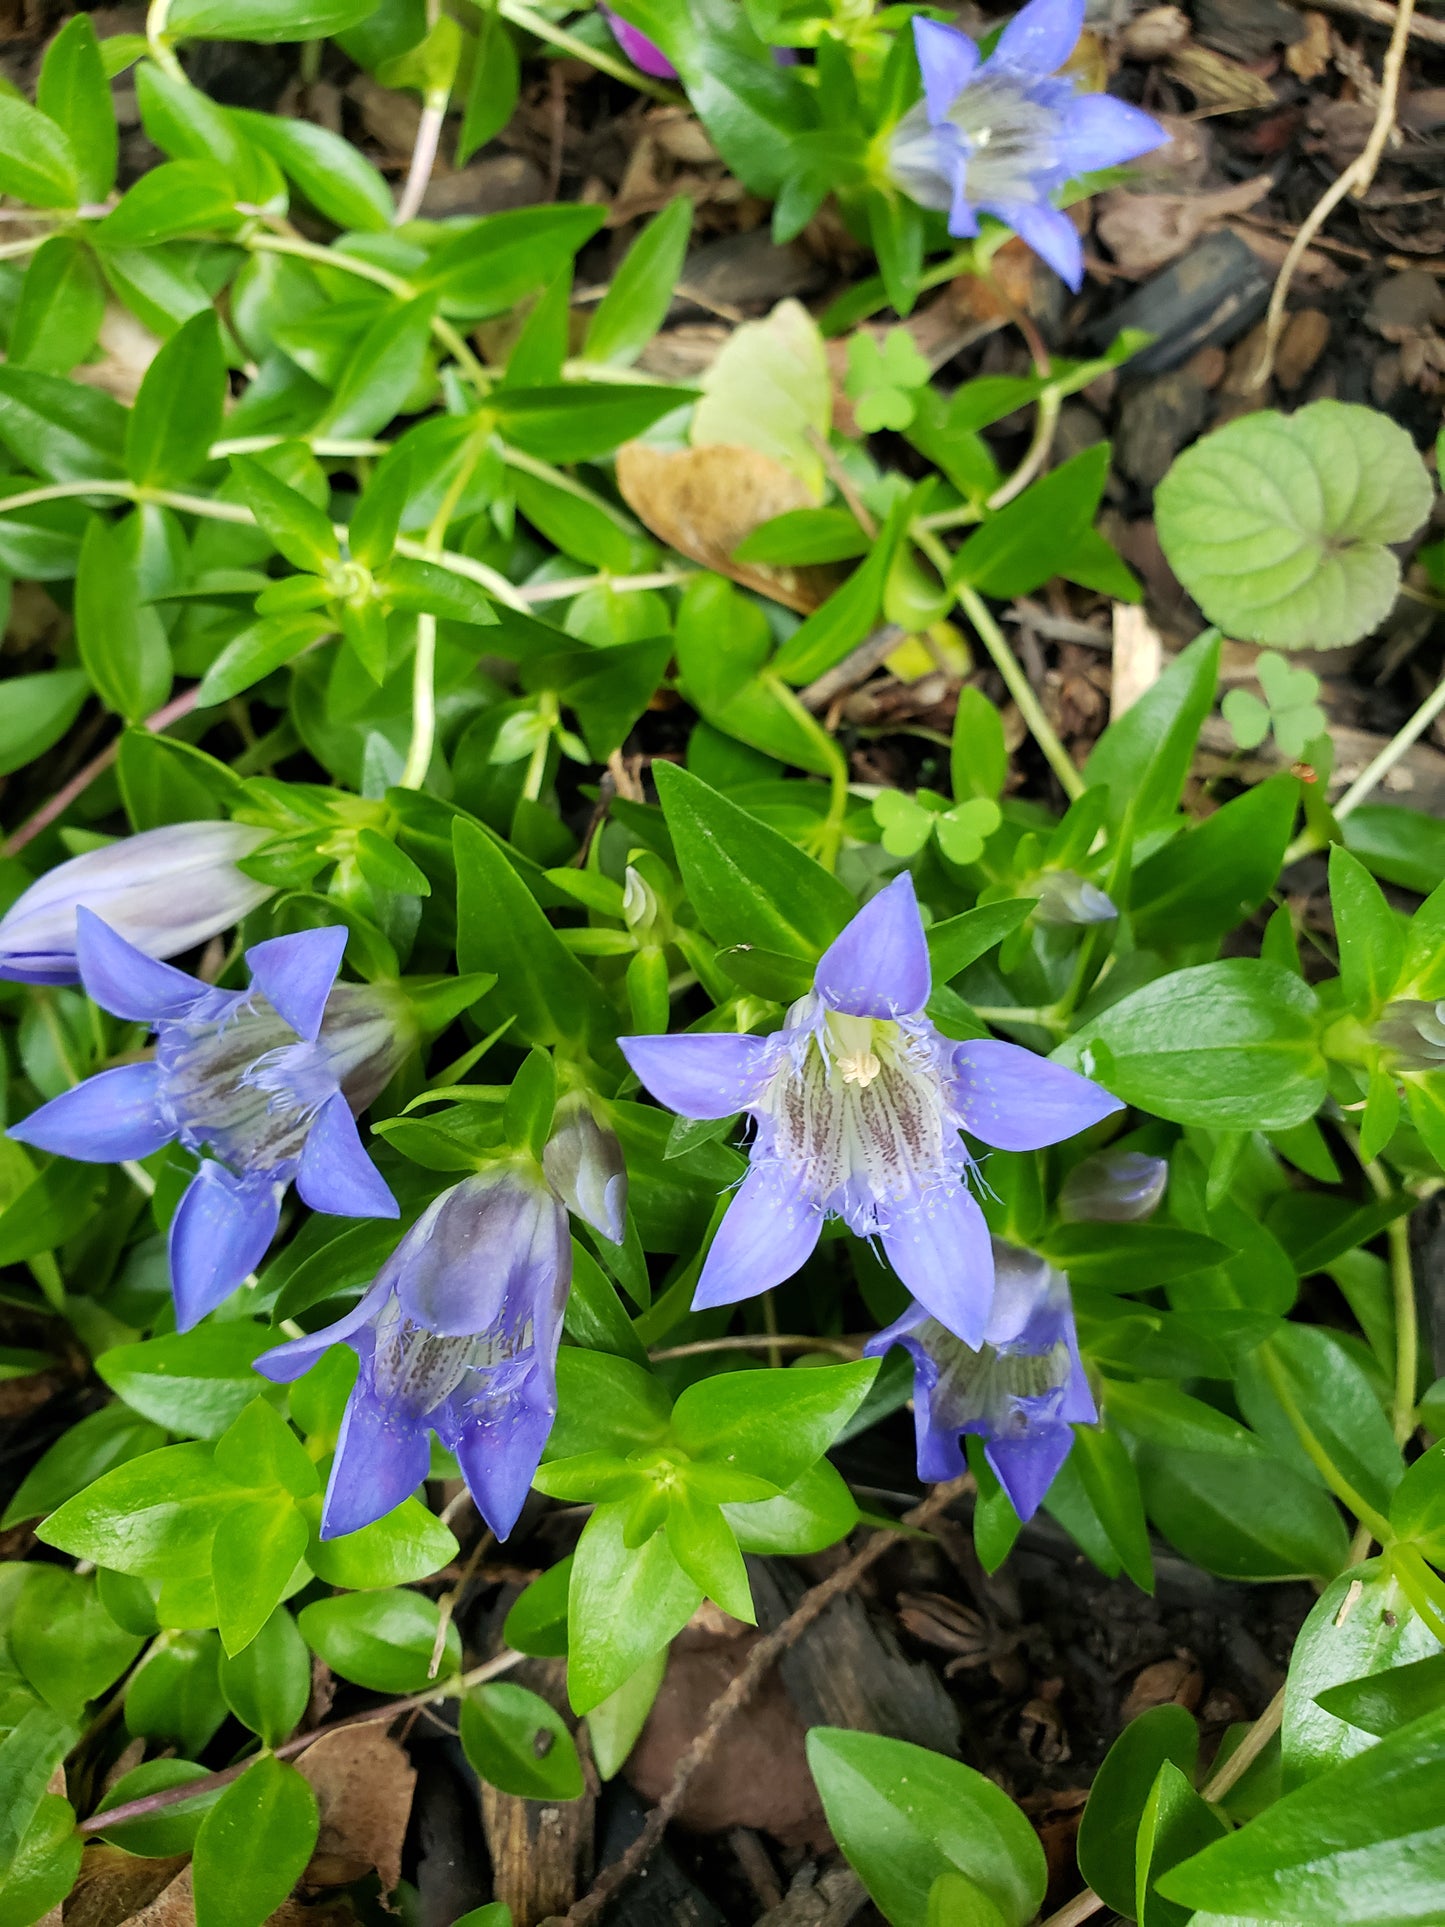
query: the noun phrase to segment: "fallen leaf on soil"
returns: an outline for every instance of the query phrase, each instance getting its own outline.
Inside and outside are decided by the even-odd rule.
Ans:
[[[1207,194],[1140,194],[1118,188],[1100,197],[1095,225],[1097,237],[1108,247],[1118,269],[1130,278],[1142,278],[1188,251],[1208,228],[1224,218],[1247,210],[1269,193],[1271,177],[1262,175]]]
[[[1203,115],[1257,110],[1275,105],[1275,95],[1267,82],[1242,64],[1201,46],[1191,45],[1180,49],[1166,61],[1166,71],[1194,93],[1197,111]]]
[[[803,1725],[778,1674],[774,1670],[728,1726],[724,1740],[692,1777],[678,1818],[682,1826],[698,1833],[719,1833],[740,1826],[766,1832],[787,1845],[816,1851],[831,1840],[805,1759]],[[643,1800],[655,1803],[671,1783],[679,1760],[698,1734],[712,1701],[730,1684],[760,1635],[750,1629],[734,1638],[692,1626],[675,1640],[658,1698],[623,1773]]]
[[[623,499],[657,538],[689,558],[804,614],[819,606],[841,578],[837,570],[825,566],[769,567],[733,563],[732,552],[760,525],[786,512],[816,506],[807,484],[779,462],[753,448],[722,443],[684,450],[666,450],[634,441],[619,449],[615,475]]]
[[[1126,1724],[1144,1711],[1170,1703],[1181,1705],[1191,1712],[1198,1706],[1202,1691],[1202,1676],[1192,1654],[1182,1653],[1171,1658],[1155,1662],[1143,1668],[1136,1676],[1120,1709],[1121,1722]]]
[[[1122,49],[1128,57],[1143,61],[1159,59],[1178,50],[1190,37],[1190,23],[1188,17],[1178,6],[1161,5],[1149,8],[1128,24],[1122,35]]]
[[[404,1750],[379,1725],[342,1728],[318,1740],[297,1759],[297,1768],[316,1793],[320,1814],[320,1829],[315,1851],[302,1879],[307,1887],[343,1886],[376,1870],[384,1893],[391,1893],[400,1881],[402,1848],[410,1816],[416,1775]]]
[[[100,359],[73,369],[72,379],[108,393],[128,405],[133,403],[145,374],[161,345],[160,340],[127,310],[114,303],[107,307],[99,333]]]
[[[164,1859],[138,1857],[99,1842],[86,1847],[77,1884],[65,1904],[65,1927],[196,1927],[190,1861],[185,1855]],[[348,1901],[332,1901],[310,1908],[289,1897],[264,1927],[352,1927],[356,1917]]]
[[[1303,38],[1286,48],[1284,56],[1286,65],[1297,78],[1307,82],[1320,78],[1330,67],[1332,46],[1330,22],[1325,14],[1315,10],[1304,10],[1301,15],[1306,30]]]

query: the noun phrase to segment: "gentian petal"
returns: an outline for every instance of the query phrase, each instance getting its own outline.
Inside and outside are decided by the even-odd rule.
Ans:
[[[362,1529],[394,1510],[420,1486],[429,1472],[430,1450],[426,1427],[381,1401],[359,1381],[344,1414],[323,1508],[320,1538],[328,1541]]]
[[[1091,1080],[1020,1047],[992,1039],[961,1043],[954,1052],[955,1100],[966,1130],[992,1147],[1008,1151],[1033,1151],[1065,1140],[1125,1107],[1117,1099]]]
[[[979,63],[979,47],[973,39],[960,31],[916,16],[913,22],[914,40],[923,80],[928,117],[933,123],[943,120],[958,95],[967,84]]]
[[[931,1315],[973,1349],[982,1345],[993,1295],[994,1269],[990,1235],[978,1203],[961,1183],[950,1187],[938,1186],[912,1204],[901,1206],[880,1234],[884,1252],[902,1282]]]
[[[464,1478],[482,1516],[498,1540],[505,1540],[513,1529],[525,1503],[555,1416],[556,1401],[547,1381],[535,1372],[515,1394],[497,1402],[498,1411],[465,1422],[455,1450]]]
[[[187,1331],[235,1290],[259,1266],[276,1232],[284,1186],[265,1178],[248,1181],[237,1179],[216,1162],[204,1161],[182,1198],[169,1229],[169,1257],[178,1331]]]
[[[560,1276],[570,1280],[571,1244],[564,1210],[543,1185],[520,1182],[514,1174],[484,1175],[463,1181],[435,1200],[399,1246],[388,1266],[406,1317],[440,1336],[458,1336],[490,1330],[500,1319],[514,1321],[517,1330],[542,1318]]]
[[[311,1127],[302,1153],[296,1179],[296,1188],[303,1201],[314,1210],[340,1216],[394,1218],[399,1215],[398,1203],[366,1152],[346,1098],[338,1091],[322,1108]]]
[[[821,957],[815,977],[816,990],[830,1007],[860,1017],[889,1018],[922,1010],[930,994],[931,974],[927,945],[911,874],[905,871],[861,908]]]
[[[391,1284],[382,1278],[364,1294],[353,1308],[339,1319],[315,1332],[269,1349],[253,1361],[254,1369],[275,1383],[289,1383],[302,1376],[336,1343],[348,1341],[380,1312],[391,1291]]]
[[[1058,138],[1059,158],[1072,174],[1079,175],[1092,170],[1115,166],[1155,150],[1169,139],[1165,129],[1143,110],[1106,94],[1080,93],[1068,105]]]
[[[153,1023],[164,1017],[182,1014],[200,999],[213,994],[205,984],[183,972],[149,957],[109,927],[101,918],[82,906],[76,913],[76,948],[80,975],[88,994],[98,1005],[124,1020]]]
[[[1020,239],[1054,270],[1071,290],[1077,292],[1082,284],[1084,269],[1082,246],[1079,235],[1066,215],[1048,203],[1010,203],[986,202],[986,209],[1015,230]]]
[[[162,1114],[159,1102],[159,1073],[153,1062],[119,1067],[100,1073],[52,1100],[9,1129],[8,1136],[45,1151],[83,1161],[110,1162],[144,1158],[175,1137],[174,1125]]]
[[[685,1118],[707,1120],[728,1117],[754,1103],[767,1071],[770,1039],[717,1032],[647,1036],[626,1036],[617,1040],[629,1065],[649,1091],[662,1104]]]
[[[948,232],[955,238],[966,239],[975,238],[980,230],[977,212],[968,197],[966,173],[966,168],[959,171],[948,218]]]
[[[692,1303],[695,1310],[733,1303],[760,1294],[792,1276],[812,1254],[821,1233],[825,1215],[798,1186],[772,1164],[754,1165],[730,1204],[707,1255]]]
[[[1027,1522],[1037,1510],[1073,1445],[1073,1433],[1068,1425],[1060,1422],[1048,1422],[1017,1437],[995,1437],[986,1442],[985,1455],[1021,1521]]]
[[[1082,32],[1085,14],[1085,0],[1029,0],[1004,29],[990,57],[990,61],[1039,75],[1053,74],[1069,58]]]
[[[332,926],[268,940],[249,949],[245,957],[254,983],[281,1017],[305,1040],[313,1043],[319,1034],[327,1000],[336,979],[349,934],[345,926]]]

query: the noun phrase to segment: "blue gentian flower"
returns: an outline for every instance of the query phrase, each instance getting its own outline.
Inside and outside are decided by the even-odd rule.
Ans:
[[[277,1382],[295,1380],[335,1342],[351,1344],[361,1364],[348,1404],[323,1507],[322,1537],[351,1533],[389,1513],[428,1476],[430,1430],[455,1452],[480,1513],[500,1540],[510,1533],[525,1501],[556,1411],[555,1364],[571,1273],[572,1252],[566,1212],[534,1164],[522,1160],[485,1169],[441,1194],[407,1233],[356,1308],[334,1324],[261,1355],[256,1369]]]
[[[928,1482],[952,1479],[967,1469],[961,1435],[973,1433],[985,1439],[985,1456],[1022,1521],[1033,1515],[1073,1445],[1072,1424],[1092,1422],[1098,1416],[1079,1354],[1067,1278],[1039,1255],[995,1240],[993,1250],[996,1284],[992,1308],[979,1346],[969,1347],[918,1303],[865,1346],[866,1356],[881,1356],[896,1342],[913,1355],[914,1404],[919,1476]]]
[[[0,920],[0,979],[46,985],[77,983],[76,914],[81,905],[103,917],[115,931],[150,957],[171,957],[196,947],[233,925],[273,893],[273,887],[245,877],[236,864],[268,839],[268,831],[243,824],[206,821],[176,824],[124,838],[61,863],[30,886]]]
[[[1079,926],[1114,921],[1118,915],[1117,907],[1101,888],[1072,871],[1065,870],[1047,872],[1038,885],[1036,918],[1041,924]]]
[[[128,1021],[150,1023],[157,1039],[153,1059],[106,1070],[37,1109],[8,1133],[20,1141],[69,1158],[101,1162],[142,1159],[174,1139],[204,1159],[171,1220],[169,1248],[177,1327],[186,1331],[234,1290],[261,1261],[277,1227],[282,1196],[291,1180],[312,1209],[344,1216],[396,1217],[398,1205],[362,1146],[354,1118],[388,1081],[410,1041],[403,1000],[379,987],[334,985],[348,934],[339,926],[264,941],[245,953],[253,981],[247,991],[221,991],[141,952],[83,907],[77,914],[77,955],[82,982],[95,1003]]]
[[[675,67],[651,39],[610,7],[604,4],[599,9],[618,44],[640,71],[652,77],[668,81],[677,81],[680,77]]]
[[[1150,1217],[1162,1199],[1170,1172],[1166,1159],[1134,1151],[1111,1148],[1085,1157],[1067,1176],[1059,1191],[1058,1213],[1065,1222],[1089,1221],[1119,1223],[1138,1222]]]
[[[983,1341],[993,1295],[993,1263],[984,1215],[962,1181],[974,1168],[961,1129],[997,1149],[1034,1150],[1069,1137],[1123,1107],[1099,1086],[1022,1048],[991,1039],[958,1044],[942,1035],[924,1013],[931,987],[929,955],[911,877],[906,871],[862,908],[819,961],[813,990],[789,1008],[784,1027],[766,1038],[708,1033],[621,1038],[629,1065],[658,1100],[689,1119],[717,1119],[747,1109],[756,1122],[750,1169],[710,1248],[693,1302],[697,1309],[735,1302],[768,1290],[793,1274],[813,1251],[827,1217],[838,1216],[859,1236],[876,1237],[904,1284],[940,1323],[975,1347]]]
[[[895,184],[919,204],[948,214],[949,233],[965,238],[977,235],[980,208],[1011,227],[1075,291],[1082,284],[1083,266],[1081,243],[1069,219],[1051,203],[1051,196],[1072,177],[1127,161],[1159,147],[1168,137],[1158,123],[1139,109],[1107,95],[1077,92],[1070,77],[1056,73],[1072,53],[1082,31],[1086,0],[1030,0],[1004,29],[991,55],[981,65],[977,43],[958,30],[918,17],[912,22],[925,91],[923,100],[903,117],[890,136],[888,165]]]

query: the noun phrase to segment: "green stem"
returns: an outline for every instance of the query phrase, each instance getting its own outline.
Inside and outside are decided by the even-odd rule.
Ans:
[[[1344,821],[1370,795],[1445,708],[1445,676],[1398,732],[1372,760],[1348,788],[1332,810],[1336,822]],[[1282,868],[1325,846],[1322,839],[1312,831],[1306,830],[1291,844],[1286,852]]]
[[[789,713],[800,733],[815,745],[826,768],[831,790],[829,810],[819,829],[816,854],[823,867],[833,871],[841,850],[849,796],[849,771],[846,757],[837,743],[799,699],[793,689],[777,677],[769,675],[764,679],[781,707]]]
[[[1338,1468],[1300,1410],[1291,1390],[1286,1375],[1273,1350],[1271,1342],[1267,1340],[1259,1349],[1259,1355],[1276,1396],[1302,1446],[1328,1487],[1362,1525],[1367,1526],[1376,1539],[1386,1543],[1392,1534],[1389,1521],[1365,1499]]]
[[[498,11],[505,19],[555,46],[560,50],[624,82],[636,90],[668,104],[681,105],[683,101],[676,91],[641,73],[618,56],[592,45],[569,32],[521,0],[499,0]]]
[[[348,273],[385,289],[400,300],[414,300],[420,291],[403,278],[358,257],[294,236],[259,230],[242,238],[242,245],[252,250],[306,260],[319,266]],[[431,321],[431,333],[447,349],[480,397],[490,392],[491,378],[457,328],[446,318],[436,314]]]
[[[412,731],[399,787],[416,790],[423,787],[435,745],[436,727],[435,665],[436,661],[437,621],[433,614],[418,614],[413,672]],[[423,558],[436,561],[443,552],[442,540],[479,460],[487,439],[481,432],[474,432],[429,526],[422,547]]]
[[[1026,675],[984,601],[969,584],[953,585],[954,597],[985,646],[1030,731],[1071,802],[1082,794],[1086,786],[1045,714]],[[930,531],[915,523],[910,530],[917,544],[931,561],[947,583],[954,558],[945,545]]]
[[[1064,1026],[1056,1010],[1052,1007],[989,1007],[973,1005],[974,1014],[987,1023],[1035,1026],[1042,1027],[1055,1032],[1062,1032]]]
[[[145,23],[145,33],[151,58],[170,78],[184,84],[189,84],[185,74],[166,34],[170,0],[150,0]]]
[[[1395,1326],[1393,1421],[1396,1441],[1403,1446],[1416,1430],[1415,1413],[1419,1366],[1419,1332],[1418,1309],[1409,1239],[1409,1217],[1395,1217],[1387,1229]],[[1394,1191],[1390,1179],[1378,1162],[1364,1160],[1358,1135],[1351,1127],[1341,1125],[1340,1133],[1356,1158],[1375,1197],[1384,1199]]]

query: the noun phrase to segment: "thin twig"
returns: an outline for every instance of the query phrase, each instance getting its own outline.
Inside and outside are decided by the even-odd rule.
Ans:
[[[1275,1696],[1245,1734],[1233,1752],[1211,1775],[1201,1790],[1201,1798],[1217,1804],[1234,1787],[1264,1750],[1282,1723],[1286,1689],[1282,1685]]]
[[[856,1361],[862,1356],[862,1348],[844,1340],[798,1335],[762,1333],[737,1335],[693,1342],[649,1352],[650,1361],[657,1362],[734,1351],[812,1351],[825,1352],[851,1362]]]
[[[1312,0],[1312,4],[1325,11],[1357,18],[1378,26],[1392,30],[1397,26],[1398,11],[1383,0]],[[1409,19],[1407,29],[1411,38],[1436,46],[1445,46],[1445,22],[1424,16]]]
[[[274,1749],[274,1757],[284,1760],[296,1756],[321,1739],[347,1728],[389,1722],[402,1714],[460,1694],[516,1667],[525,1656],[508,1648],[467,1673],[438,1683],[428,1689],[334,1721],[297,1735]],[[215,1791],[242,1776],[257,1755],[201,1778],[163,1789],[80,1820],[77,1830],[83,1834],[103,1833],[116,1826]]]
[[[1362,198],[1370,186],[1395,121],[1396,103],[1416,0],[1401,0],[1383,65],[1380,96],[1370,134],[1362,153],[1332,183],[1300,226],[1286,254],[1273,289],[1266,318],[1264,345],[1250,384],[1255,390],[1264,386],[1273,371],[1275,352],[1284,327],[1286,303],[1293,277],[1316,232],[1348,193]]]
[[[2,853],[6,856],[14,856],[53,822],[96,780],[116,761],[121,738],[117,737],[78,771],[57,793],[41,806],[5,842]],[[152,733],[158,733],[194,710],[199,691],[198,684],[146,718],[143,726]]]
[[[793,1612],[776,1629],[759,1640],[727,1688],[712,1703],[699,1733],[679,1760],[672,1781],[661,1800],[650,1811],[639,1835],[620,1858],[605,1868],[591,1889],[565,1914],[566,1927],[582,1927],[598,1918],[618,1892],[640,1872],[660,1843],[667,1826],[679,1809],[691,1780],[710,1755],[725,1728],[748,1701],[776,1662],[833,1601],[850,1589],[879,1558],[906,1535],[901,1528],[876,1532],[845,1564],[805,1594]],[[901,1522],[904,1529],[926,1526],[974,1484],[970,1474],[938,1486]]]

